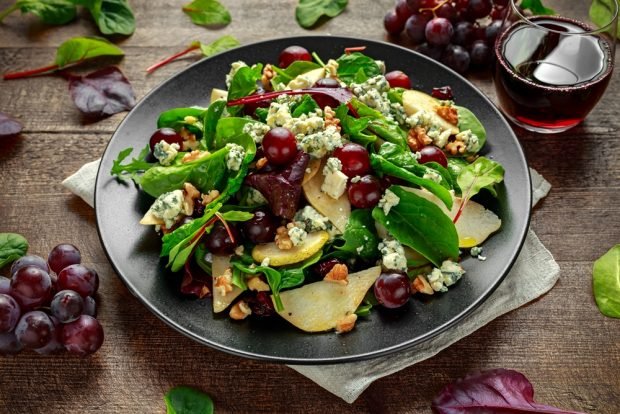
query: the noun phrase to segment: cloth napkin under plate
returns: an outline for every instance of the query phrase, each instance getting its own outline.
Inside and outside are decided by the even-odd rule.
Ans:
[[[291,368],[312,380],[322,387],[349,403],[353,403],[371,383],[378,379],[401,370],[431,357],[490,322],[494,319],[535,299],[550,290],[558,279],[560,269],[550,253],[540,241],[534,232],[530,230],[520,254],[508,275],[490,297],[473,312],[454,327],[425,342],[395,354],[366,361],[329,365],[312,366],[290,365]],[[63,181],[63,185],[91,206],[94,204],[94,196],[95,182],[100,159],[83,165],[77,172]],[[534,204],[547,195],[551,186],[536,170],[530,169],[532,179],[533,197]]]

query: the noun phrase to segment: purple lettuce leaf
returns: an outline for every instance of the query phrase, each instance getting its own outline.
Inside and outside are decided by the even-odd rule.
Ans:
[[[18,134],[22,131],[23,127],[21,123],[13,118],[8,114],[0,112],[0,137],[13,136]]]
[[[212,282],[212,278],[200,267],[194,263],[194,260],[187,260],[184,266],[184,272],[180,290],[182,294],[193,295],[201,299],[211,294]]]
[[[66,75],[69,80],[69,88],[72,100],[81,112],[86,116],[90,118],[103,118],[133,108],[136,101],[135,95],[131,85],[127,79],[119,69],[113,66],[110,66],[91,73],[85,76],[70,75]]]
[[[445,386],[432,402],[432,411],[437,414],[509,414],[532,413],[561,414],[585,414],[578,412],[564,410],[534,402],[534,390],[532,385],[523,374],[513,370],[501,369],[496,369],[470,374],[465,377]]]

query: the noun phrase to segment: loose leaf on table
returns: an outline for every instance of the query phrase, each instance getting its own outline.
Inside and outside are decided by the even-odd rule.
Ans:
[[[348,84],[355,81],[355,82],[360,83],[368,79],[381,74],[381,70],[374,59],[359,52],[353,52],[355,53],[345,54],[337,59],[338,65],[337,73],[339,79]]]
[[[22,235],[14,233],[0,233],[0,268],[1,268],[9,264],[23,256],[27,253],[29,246],[28,242]]]
[[[44,23],[52,25],[62,25],[67,23],[74,19],[76,15],[76,6],[69,0],[17,0],[12,6],[0,12],[0,23],[7,15],[19,9],[22,13],[32,13],[41,19]]]
[[[497,195],[494,185],[502,182],[504,175],[504,168],[498,163],[485,157],[478,157],[474,162],[462,168],[460,173],[457,178],[457,183],[463,193],[467,198],[471,198],[482,189],[487,189],[495,198]]]
[[[593,0],[589,11],[589,15],[591,20],[600,28],[604,28],[611,24],[615,11],[615,0]],[[617,28],[617,35],[620,36],[620,24]]]
[[[118,68],[111,66],[96,71],[84,76],[79,76],[71,75],[69,78],[69,88],[72,99],[77,107],[85,116],[93,118],[100,118],[112,115],[123,111],[130,110],[135,104],[136,100],[134,92],[131,85],[127,79]]]
[[[0,137],[4,137],[17,135],[22,131],[23,127],[21,123],[13,118],[8,114],[0,112]]]
[[[118,47],[105,39],[96,37],[75,37],[64,42],[58,47],[54,64],[39,68],[25,71],[4,74],[3,77],[6,80],[23,78],[53,72],[71,66],[80,64],[87,60],[98,57],[105,56],[123,56],[124,52]]]
[[[542,3],[542,0],[522,0],[520,7],[523,9],[527,9],[531,10],[534,15],[553,15],[556,13],[553,9],[545,7]]]
[[[493,413],[493,414],[510,413],[582,414],[578,412],[562,410],[558,408],[537,403],[534,400],[534,390],[532,385],[524,375],[514,370],[502,369],[495,369],[468,375],[464,378],[445,386],[432,402],[432,411],[437,414]]]
[[[620,318],[620,244],[617,244],[599,259],[594,262],[593,273],[593,291],[596,303],[602,314],[609,317]]]
[[[126,0],[80,0],[81,4],[88,8],[101,33],[108,35],[131,35],[135,30],[135,18],[130,6]]]
[[[228,10],[217,0],[195,0],[185,5],[182,10],[188,15],[194,24],[206,26],[225,26],[231,22],[231,16]]]
[[[299,0],[295,13],[297,21],[303,28],[310,28],[315,25],[322,16],[326,16],[332,18],[342,13],[348,4],[348,0]]]
[[[178,386],[169,390],[164,397],[167,410],[167,414],[212,414],[214,411],[214,405],[212,399],[206,394],[198,390],[184,386]]]
[[[442,262],[447,259],[455,259],[459,256],[458,237],[456,229],[451,219],[434,203],[403,189],[399,186],[392,186],[388,189],[393,192],[400,200],[398,204],[392,207],[386,216],[382,208],[375,207],[372,212],[372,217],[386,228],[390,234],[402,244],[410,247],[424,256],[436,266],[440,267]]]

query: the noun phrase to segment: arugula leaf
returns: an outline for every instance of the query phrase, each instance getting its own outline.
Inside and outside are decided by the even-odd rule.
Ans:
[[[373,134],[364,133],[363,131],[366,130],[371,119],[370,117],[364,117],[358,118],[348,115],[349,107],[342,103],[335,112],[337,118],[339,119],[343,134],[347,134],[350,140],[365,146],[376,141],[377,137]]]
[[[597,306],[602,314],[609,317],[620,318],[620,244],[617,244],[601,257],[594,262],[593,273],[593,292]]]
[[[186,128],[191,132],[200,137],[202,136],[203,125],[201,121],[207,112],[207,108],[195,107],[190,107],[186,108],[176,108],[170,109],[161,113],[157,121],[157,129],[166,127],[178,130],[182,127]],[[189,123],[188,120],[192,120]],[[193,120],[199,120],[196,122]]]
[[[212,400],[207,394],[192,388],[184,386],[178,386],[169,390],[164,397],[167,410],[167,414],[213,414],[214,410],[214,405]]]
[[[372,217],[386,228],[390,234],[402,244],[410,247],[418,252],[431,261],[435,266],[440,267],[442,262],[447,258],[455,259],[459,256],[458,237],[454,223],[437,205],[413,193],[407,191],[398,186],[392,186],[388,189],[400,198],[399,203],[391,208],[387,217],[382,208],[375,207],[372,212]]]
[[[335,246],[335,249],[347,252],[360,257],[366,261],[370,261],[379,257],[377,248],[379,241],[375,228],[375,224],[370,209],[357,209],[352,211],[342,236],[344,243],[342,246]]]
[[[355,81],[355,82],[360,83],[368,79],[381,74],[381,70],[374,59],[359,52],[353,52],[355,53],[345,54],[337,59],[338,65],[337,74],[339,79],[348,84]]]
[[[272,68],[276,74],[272,80],[272,84],[276,85],[280,83],[287,84],[292,80],[298,76],[307,72],[317,69],[322,66],[314,62],[306,61],[295,61],[286,68],[284,69],[279,68],[272,64]]]
[[[14,233],[0,233],[0,268],[1,268],[9,264],[23,256],[27,253],[29,246],[28,242],[22,235]]]
[[[13,6],[6,11],[10,10],[9,13],[17,9],[21,10],[22,13],[32,13],[41,19],[44,23],[54,25],[63,25],[73,20],[76,15],[76,6],[69,0],[17,0]],[[0,16],[0,22],[8,14],[5,10]]]
[[[593,0],[589,10],[589,14],[590,18],[599,28],[603,28],[609,26],[613,19],[615,11],[615,0]],[[620,24],[617,29],[617,36],[620,36]]]
[[[485,157],[479,157],[472,163],[462,168],[460,173],[457,178],[457,182],[462,191],[465,192],[468,198],[472,197],[482,189],[487,189],[494,197],[498,197],[494,185],[502,182],[504,175],[504,169],[502,165]]]
[[[140,180],[136,173],[145,171],[159,164],[156,163],[150,163],[145,160],[150,151],[150,146],[147,144],[136,157],[132,159],[130,163],[126,164],[121,163],[133,152],[133,148],[127,148],[119,153],[117,159],[113,161],[113,166],[110,172],[111,175],[123,179],[125,178],[125,174],[129,174],[132,179],[138,184]]]
[[[135,30],[135,18],[130,6],[126,0],[92,0],[83,2],[83,5],[89,10],[101,33],[108,35],[131,35]]]
[[[555,10],[548,8],[543,5],[541,0],[522,0],[520,7],[523,9],[527,9],[531,10],[533,14],[538,15],[555,15]]]
[[[296,19],[299,25],[307,29],[315,25],[322,16],[326,16],[332,18],[337,16],[344,11],[348,3],[348,0],[299,0],[295,13]]]
[[[464,131],[469,130],[478,137],[479,141],[479,145],[476,150],[468,153],[468,155],[479,152],[485,144],[487,135],[484,127],[477,117],[468,109],[464,107],[456,106],[454,107],[457,109],[458,117],[458,127],[460,131]]]
[[[63,68],[72,65],[78,64],[89,59],[102,56],[123,56],[124,52],[115,45],[105,39],[96,37],[75,37],[64,42],[57,48],[55,63],[59,68]]]
[[[200,49],[205,58],[227,50],[232,49],[240,45],[240,42],[234,37],[229,35],[225,35],[208,44],[199,43]]]
[[[194,24],[210,27],[211,26],[223,26],[228,25],[231,21],[231,16],[228,10],[218,0],[195,0],[190,3],[186,4],[182,9],[190,18]]]

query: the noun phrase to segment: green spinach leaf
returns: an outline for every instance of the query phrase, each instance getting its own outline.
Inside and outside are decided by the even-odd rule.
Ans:
[[[200,107],[189,107],[187,108],[175,108],[162,112],[159,117],[157,123],[157,128],[162,128],[166,127],[178,130],[183,127],[187,128],[191,132],[195,134],[199,137],[202,137],[203,131],[203,127],[202,120],[208,110],[208,109]]]
[[[14,5],[0,14],[0,21],[11,12],[18,9],[23,13],[32,13],[41,19],[44,23],[52,25],[63,25],[73,20],[76,15],[76,6],[69,0],[17,0]]]
[[[282,69],[272,65],[272,68],[276,74],[272,80],[272,84],[276,85],[280,83],[287,84],[298,76],[312,70],[318,69],[322,66],[314,62],[306,61],[295,61],[286,68]]]
[[[609,317],[620,318],[620,244],[617,244],[600,258],[594,262],[593,271],[593,291],[596,303],[601,313]]]
[[[14,233],[0,233],[0,268],[1,268],[9,264],[23,256],[27,253],[29,246],[28,242],[22,235]]]
[[[104,39],[95,37],[75,37],[64,42],[57,48],[55,63],[59,68],[63,68],[72,65],[78,64],[89,59],[102,56],[123,56],[124,52],[119,48],[110,42]]]
[[[231,21],[231,16],[228,10],[218,0],[195,0],[185,5],[182,10],[188,15],[194,24],[210,27],[211,26],[223,26],[228,25]]]
[[[373,134],[362,132],[367,129],[367,128],[371,118],[369,117],[356,118],[348,114],[349,110],[348,105],[342,104],[336,109],[336,117],[339,119],[343,134],[346,134],[350,140],[365,146],[376,141],[377,136]]]
[[[315,25],[322,16],[326,16],[332,18],[337,16],[344,11],[348,3],[348,0],[300,0],[295,12],[296,19],[299,25],[307,29]]]
[[[487,189],[494,197],[498,197],[494,185],[502,182],[504,175],[504,169],[502,165],[485,157],[478,157],[474,162],[462,168],[457,180],[458,185],[467,198],[471,198],[482,189]]]
[[[407,140],[407,132],[405,131],[395,122],[386,118],[383,114],[367,106],[356,98],[352,98],[349,103],[357,113],[360,118],[369,118],[367,129],[386,141],[393,143],[404,149],[408,149]]]
[[[527,9],[531,10],[533,14],[538,15],[555,15],[555,10],[548,8],[543,5],[541,0],[522,0],[520,7],[523,9]]]
[[[96,0],[86,2],[85,6],[88,8],[101,33],[108,35],[123,35],[127,36],[132,34],[135,30],[135,18],[130,6],[126,0]]]
[[[355,81],[355,82],[360,83],[370,78],[381,74],[381,70],[374,59],[359,52],[353,52],[355,53],[345,54],[336,60],[339,65],[337,70],[338,78],[348,84]]]
[[[458,127],[460,131],[464,131],[469,130],[478,137],[479,141],[478,148],[474,151],[468,153],[468,155],[479,152],[485,144],[487,135],[484,127],[477,117],[468,109],[464,107],[456,106],[454,107],[457,109],[459,122],[458,123]]]
[[[291,107],[291,113],[294,118],[297,118],[304,114],[314,113],[315,110],[320,108],[314,99],[309,95],[303,95],[301,101],[294,103]]]
[[[241,67],[234,75],[228,91],[228,102],[250,95],[257,90],[257,82],[262,78],[262,64],[258,64],[251,67]],[[232,115],[236,115],[242,110],[242,105],[235,105],[237,106],[228,107],[228,112]]]
[[[432,202],[405,190],[398,186],[391,186],[390,190],[400,199],[399,203],[391,208],[387,216],[380,207],[375,207],[372,212],[373,218],[384,226],[392,236],[402,244],[410,247],[420,253],[439,268],[443,261],[450,258],[455,259],[459,256],[458,237],[454,223],[439,207]]]
[[[239,46],[240,42],[234,37],[229,35],[225,35],[212,42],[207,44],[200,43],[200,49],[204,57],[208,57],[227,50],[232,49]]]
[[[285,289],[294,287],[299,285],[303,283],[305,279],[305,269],[317,263],[322,257],[322,251],[318,251],[318,252],[295,267],[281,269],[281,282],[280,289]]]
[[[204,115],[203,122],[204,129],[203,133],[202,144],[205,149],[211,150],[215,149],[215,136],[218,123],[226,108],[226,100],[219,100],[212,103],[208,108]]]
[[[281,288],[282,274],[277,270],[267,266],[259,266],[251,267],[245,263],[240,258],[234,257],[231,261],[231,266],[238,269],[243,272],[249,274],[253,274],[253,275],[261,273],[265,276],[273,294],[274,304],[277,311],[283,310],[284,308],[279,295]]]
[[[192,388],[184,386],[179,386],[169,390],[164,397],[167,410],[167,414],[213,414],[214,410],[214,405],[212,400],[207,394]]]
[[[344,243],[342,246],[335,246],[336,249],[350,253],[353,255],[361,257],[363,260],[368,261],[378,258],[378,252],[377,248],[379,241],[375,228],[375,223],[372,217],[371,210],[367,209],[357,209],[352,211],[342,236]]]

